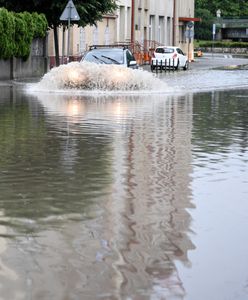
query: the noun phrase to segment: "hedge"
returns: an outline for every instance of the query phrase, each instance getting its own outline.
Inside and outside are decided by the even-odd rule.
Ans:
[[[27,59],[30,53],[31,45],[33,39],[39,37],[43,37],[45,36],[48,25],[45,15],[36,13],[31,14],[27,12],[19,13],[9,12],[4,8],[0,8],[0,58],[4,59],[8,59],[12,57],[17,57]]]
[[[221,48],[248,48],[248,42],[236,42],[218,41],[199,41],[198,46],[204,48],[212,47]]]

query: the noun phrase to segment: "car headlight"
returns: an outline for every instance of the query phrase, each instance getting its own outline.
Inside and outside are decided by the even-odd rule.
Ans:
[[[70,69],[68,73],[68,80],[71,82],[76,83],[78,82],[80,78],[79,73],[77,70],[74,70]]]

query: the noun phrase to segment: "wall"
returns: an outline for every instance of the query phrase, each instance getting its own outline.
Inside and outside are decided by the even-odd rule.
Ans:
[[[46,64],[46,59],[43,57],[39,57],[35,56],[37,57],[29,57],[29,58],[26,62],[21,59],[13,58],[13,65],[11,77],[14,79],[28,78],[39,77],[43,76],[46,71],[47,71]]]
[[[11,65],[10,60],[0,60],[0,80],[7,80],[11,79]]]
[[[194,0],[177,0],[177,13],[176,28],[177,28],[176,32],[175,45],[179,45],[189,58],[189,60],[193,60],[193,55],[194,49],[193,40],[192,38],[189,44],[189,39],[187,39],[185,35],[185,31],[188,29],[187,26],[188,20],[182,21],[177,20],[180,18],[193,18],[194,16]]]
[[[135,39],[142,43],[142,40],[149,40],[148,47],[153,47],[153,42],[155,41],[159,44],[168,44],[166,45],[172,44],[172,30],[173,8],[173,0],[147,0],[146,2],[139,0],[135,10],[136,20],[136,24],[141,23],[139,30],[140,31],[136,30]],[[141,22],[136,18],[141,14]]]
[[[187,21],[179,21],[179,17],[190,18],[194,17],[194,0],[135,0],[135,39],[141,46],[142,51],[146,52],[161,44],[166,45],[170,45],[174,44],[181,47],[187,53],[193,54],[193,42],[189,44],[185,37],[185,33]],[[70,48],[70,55],[73,60],[78,59],[87,50],[89,45],[96,44],[109,44],[113,44],[117,42],[131,42],[131,22],[132,0],[118,0],[119,7],[113,15],[104,16],[102,22],[97,22],[97,29],[92,26],[87,26],[83,28],[76,25],[71,29]],[[54,55],[53,31],[49,32],[49,56],[55,62]],[[62,57],[62,28],[59,29],[59,40],[60,54]],[[65,54],[67,57],[67,29],[65,35]],[[106,29],[108,26],[108,38],[106,38]],[[174,3],[176,8],[174,13]]]
[[[116,40],[116,15],[107,15],[103,17],[102,22],[97,22],[97,26],[93,26],[79,27],[75,25],[70,28],[70,38],[69,57],[81,57],[85,51],[87,51],[91,45],[97,44],[102,45],[109,44],[113,44]],[[58,35],[59,49],[60,59],[63,55],[63,40],[64,38],[64,56],[67,57],[68,53],[68,31],[66,27],[63,38],[63,30],[62,26],[58,28]],[[51,65],[55,65],[55,56],[54,37],[54,33],[51,28],[48,35],[48,55],[51,61]]]
[[[45,40],[41,39],[36,39],[32,42],[31,49],[31,53],[29,57],[26,61],[20,58],[14,58],[6,60],[0,60],[0,80],[24,79],[25,78],[41,77],[46,73],[48,69],[47,58],[45,54],[46,52],[46,45]]]

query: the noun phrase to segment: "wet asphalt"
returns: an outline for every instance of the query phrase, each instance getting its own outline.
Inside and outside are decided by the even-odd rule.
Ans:
[[[225,67],[236,68],[242,66],[248,66],[248,56],[247,58],[241,57],[236,57],[232,55],[226,54],[220,54],[205,53],[202,57],[196,58],[195,58],[193,62],[190,63],[190,68],[193,69],[212,69],[221,67]]]

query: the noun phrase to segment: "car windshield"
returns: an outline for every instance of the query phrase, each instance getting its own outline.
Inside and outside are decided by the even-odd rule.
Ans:
[[[109,64],[122,64],[124,63],[123,58],[124,60],[123,54],[123,50],[105,49],[102,49],[98,50],[93,50],[87,53],[83,60],[86,61],[98,63]]]
[[[174,49],[172,48],[157,48],[155,52],[158,53],[163,53],[161,54],[166,53],[173,53],[174,51]]]

